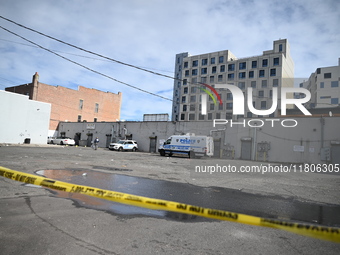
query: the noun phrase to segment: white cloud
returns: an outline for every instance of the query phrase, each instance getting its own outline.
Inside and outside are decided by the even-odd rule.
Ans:
[[[124,62],[154,70],[172,76],[174,67],[175,53],[188,52],[192,54],[199,54],[228,49],[240,58],[259,54],[272,48],[272,42],[280,38],[287,38],[291,46],[291,54],[295,63],[295,77],[307,77],[318,67],[337,65],[340,54],[339,43],[339,22],[340,5],[337,0],[287,1],[215,0],[211,1],[199,0],[181,0],[167,1],[163,0],[87,1],[59,1],[18,0],[14,1],[2,1],[0,15],[42,32],[84,48]],[[49,84],[75,88],[79,85],[116,93],[123,92],[122,119],[141,120],[143,113],[171,113],[171,103],[133,89],[93,73],[39,49],[9,42],[4,40],[28,43],[0,29],[0,88],[30,82],[33,74],[38,70],[42,82]],[[173,80],[154,75],[114,63],[97,59],[93,56],[69,47],[28,31],[4,20],[0,19],[0,25],[48,48],[91,57],[91,59],[64,54],[64,55],[100,72],[122,81],[154,93],[163,91],[162,96],[172,98]]]

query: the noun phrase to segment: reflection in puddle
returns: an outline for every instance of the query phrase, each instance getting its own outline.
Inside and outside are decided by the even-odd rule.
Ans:
[[[128,176],[111,174],[93,171],[75,170],[41,170],[36,172],[37,174],[53,179],[74,184],[87,186],[127,193],[131,194],[142,195],[133,188],[142,181],[137,178]],[[153,217],[169,218],[176,220],[190,220],[194,219],[202,221],[209,221],[211,220],[195,216],[173,212],[155,210],[122,204],[77,193],[71,193],[49,189],[54,196],[73,200],[76,204],[78,206],[105,211],[116,214],[131,215],[141,215]],[[41,187],[35,185],[30,186]]]
[[[201,187],[189,184],[159,180],[155,180],[139,177],[128,176],[114,173],[100,172],[91,169],[83,170],[42,170],[37,172],[37,174],[53,179],[74,184],[93,187],[136,195],[178,202],[203,207],[229,211],[267,218],[299,221],[309,223],[316,223],[329,226],[340,227],[340,206],[332,204],[321,204],[310,202],[301,202],[292,197],[288,198],[275,195],[264,195],[248,193],[238,190],[216,187]],[[50,190],[54,196],[71,199],[79,206],[106,211],[115,214],[147,216],[167,218],[176,220],[195,221],[213,221],[210,219],[190,215],[149,209],[122,204],[77,193],[71,193],[53,190]],[[92,166],[95,169],[99,167]]]

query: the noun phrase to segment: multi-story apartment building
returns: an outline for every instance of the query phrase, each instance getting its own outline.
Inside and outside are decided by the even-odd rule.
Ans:
[[[207,90],[201,89],[207,84],[214,88],[216,84],[227,84],[234,85],[241,89],[245,95],[248,87],[253,88],[253,106],[257,109],[269,109],[272,104],[273,88],[277,86],[279,96],[281,87],[294,87],[294,64],[290,54],[290,47],[287,39],[273,41],[273,49],[265,51],[261,55],[243,58],[238,58],[228,50],[199,55],[191,56],[187,53],[181,53],[176,55],[175,74],[172,115],[172,121],[200,121],[216,119],[231,119],[233,110],[233,97],[229,90],[221,89],[216,89],[221,99],[222,103],[215,104],[213,97],[209,97],[207,108],[207,114],[202,114],[202,96]],[[255,117],[249,110],[245,102],[245,112],[244,117]],[[280,107],[280,102],[278,102],[278,107],[271,117],[278,115]]]
[[[333,66],[327,67],[317,68],[315,72],[311,74],[308,80],[300,84],[300,88],[301,87],[308,89],[311,93],[311,101],[305,106],[312,109],[315,108],[330,108],[339,106],[340,98],[340,89],[339,85],[340,81],[340,57],[339,59],[338,66]]]
[[[5,88],[6,91],[27,95],[32,100],[43,102],[51,104],[51,110],[49,130],[49,136],[54,136],[60,121],[83,122],[83,121],[92,122],[115,121],[120,119],[120,113],[122,97],[122,93],[115,94],[110,92],[105,92],[80,86],[75,90],[60,86],[52,86],[39,82],[39,76],[37,72],[33,76],[32,83]]]

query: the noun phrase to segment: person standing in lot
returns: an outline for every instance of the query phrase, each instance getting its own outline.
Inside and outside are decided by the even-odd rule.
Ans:
[[[93,143],[93,146],[94,150],[97,150],[99,141],[99,139],[100,138],[96,137]]]

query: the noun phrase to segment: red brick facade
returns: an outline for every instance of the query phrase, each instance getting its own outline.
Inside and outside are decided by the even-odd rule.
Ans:
[[[71,89],[59,86],[53,86],[42,83],[39,82],[39,75],[36,73],[33,77],[33,81],[29,84],[9,87],[4,90],[11,92],[28,95],[30,99],[43,102],[50,103],[51,105],[51,109],[50,130],[56,130],[60,121],[69,121],[73,122],[80,121],[94,122],[95,121],[99,122],[104,121],[115,121],[120,119],[120,113],[122,97],[122,93],[115,94],[110,92],[103,92],[95,89],[91,89],[81,86],[76,90]]]

